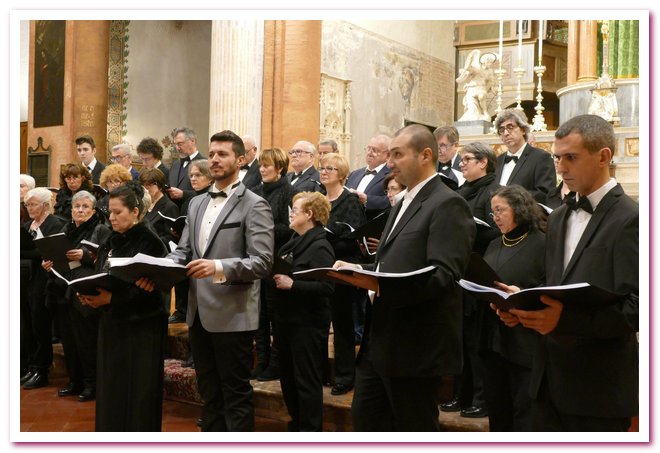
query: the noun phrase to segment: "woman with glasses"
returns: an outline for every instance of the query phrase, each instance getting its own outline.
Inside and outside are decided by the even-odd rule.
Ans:
[[[62,229],[63,223],[62,219],[51,214],[52,204],[52,193],[46,188],[39,187],[30,190],[25,194],[24,201],[30,220],[23,226],[25,239],[21,239],[21,261],[29,264],[29,276],[26,297],[21,297],[20,323],[21,361],[21,383],[25,389],[32,389],[48,385],[48,371],[53,361],[52,344],[51,314],[46,305],[45,289],[48,276],[45,270],[41,267],[42,257],[29,238],[39,238],[58,233]]]
[[[531,431],[531,399],[529,395],[532,361],[537,333],[520,325],[510,328],[500,321],[492,306],[486,314],[482,355],[485,371],[485,390],[489,413],[490,431]],[[545,281],[545,236],[539,229],[541,214],[540,208],[527,190],[517,185],[499,188],[493,195],[491,201],[493,218],[502,235],[490,243],[483,258],[496,272],[505,284],[525,288],[538,286]]]
[[[280,373],[280,384],[287,409],[292,419],[289,423],[289,431],[323,431],[323,362],[323,350],[327,348],[327,333],[330,321],[330,312],[328,298],[333,292],[333,284],[325,281],[302,280],[285,274],[275,274],[273,278],[278,292],[275,307],[275,315],[278,328],[278,341]],[[324,229],[330,215],[330,202],[319,192],[304,192],[294,195],[290,218],[290,228],[298,234],[283,245],[277,254],[291,264],[291,272],[321,267],[331,267],[334,262],[334,254]]]
[[[97,212],[100,211],[105,217],[107,219],[109,214],[108,209],[109,192],[132,180],[134,180],[130,172],[126,168],[119,164],[112,164],[107,166],[102,172],[100,176],[99,185],[108,191],[104,196],[100,198],[97,204]]]
[[[69,376],[69,383],[57,392],[59,397],[77,396],[80,402],[95,400],[96,388],[96,347],[99,317],[97,312],[81,305],[74,292],[60,279],[51,273],[46,289],[50,300],[49,306],[53,309],[61,338],[67,372]],[[102,242],[110,233],[109,228],[103,224],[105,216],[98,215],[95,209],[97,199],[88,191],[79,191],[72,197],[72,221],[66,224],[61,231],[68,237],[74,247],[66,253],[67,260],[78,265],[62,276],[70,280],[94,274],[94,256],[80,244],[84,240],[96,243]],[[50,273],[53,266],[53,261],[43,261],[42,268]]]
[[[84,164],[68,163],[63,166],[60,173],[60,187],[55,200],[54,214],[67,222],[71,220],[71,200],[74,194],[81,190],[85,190],[91,192],[93,188],[92,178],[91,174]]]
[[[357,195],[350,192],[344,185],[349,172],[349,165],[344,157],[335,153],[329,153],[322,160],[319,167],[321,182],[326,187],[327,197],[331,204],[330,216],[326,227],[331,233],[328,239],[333,247],[336,259],[351,262],[359,262],[361,253],[357,240],[349,237],[351,232],[366,223],[366,213]],[[355,339],[352,306],[364,298],[364,291],[351,286],[343,285],[338,285],[331,299],[332,321],[334,337],[335,367],[335,382],[330,394],[339,395],[349,392],[353,387],[355,375]]]

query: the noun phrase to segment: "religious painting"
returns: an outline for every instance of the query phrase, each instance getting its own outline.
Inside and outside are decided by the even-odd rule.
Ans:
[[[33,124],[35,128],[63,125],[64,84],[65,33],[66,21],[44,20],[37,20],[35,30],[35,46],[34,53],[35,57],[34,76],[34,117]]]

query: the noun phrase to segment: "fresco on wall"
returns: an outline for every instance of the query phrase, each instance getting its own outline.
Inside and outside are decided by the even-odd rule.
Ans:
[[[34,91],[34,104],[33,109],[34,113],[33,124],[34,128],[62,125],[63,121],[64,79],[65,35],[66,21],[38,20],[35,27],[35,44]]]

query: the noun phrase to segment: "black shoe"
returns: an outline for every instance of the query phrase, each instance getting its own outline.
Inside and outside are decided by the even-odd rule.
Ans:
[[[477,406],[471,406],[467,408],[460,411],[460,416],[468,418],[480,418],[485,417],[489,414],[486,408]]]
[[[441,411],[446,412],[456,412],[461,410],[460,398],[455,398],[448,402],[442,403],[441,403],[439,407]]]
[[[31,379],[34,373],[34,371],[30,370],[21,376],[20,382],[22,386],[24,384]]]
[[[84,402],[91,401],[95,399],[95,389],[94,389],[87,387],[78,395],[78,401],[80,402]]]
[[[266,369],[266,365],[263,363],[258,363],[254,370],[251,373],[250,379],[257,379],[259,375],[261,375]]]
[[[340,395],[345,394],[352,390],[354,386],[340,383],[336,383],[333,387],[331,391],[331,395]]]
[[[46,374],[38,372],[34,372],[31,378],[23,384],[23,389],[29,390],[30,389],[34,389],[47,386],[48,384],[48,378]]]
[[[262,373],[257,376],[257,381],[261,381],[262,382],[266,381],[270,381],[279,379],[279,371],[273,367],[267,367]]]
[[[196,421],[197,426],[201,428],[202,426],[203,420],[200,416],[200,418],[198,418],[197,423]]]
[[[67,386],[59,390],[58,391],[58,396],[61,397],[71,396],[78,395],[83,391],[83,387],[82,385],[71,382],[69,382]]]
[[[168,323],[170,324],[181,323],[185,323],[186,321],[186,315],[178,312],[173,313],[168,319]]]

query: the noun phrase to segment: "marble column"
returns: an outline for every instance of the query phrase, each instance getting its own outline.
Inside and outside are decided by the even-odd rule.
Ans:
[[[209,135],[228,129],[242,136],[247,135],[255,137],[260,148],[263,74],[264,22],[260,20],[246,20],[242,21],[212,21],[212,33]]]
[[[579,25],[577,20],[568,20],[568,35],[567,58],[567,85],[571,85],[577,82],[579,46]]]
[[[579,54],[578,61],[579,61],[577,82],[596,81],[598,72],[597,63],[597,39],[598,23],[594,20],[583,20],[579,22]]]

